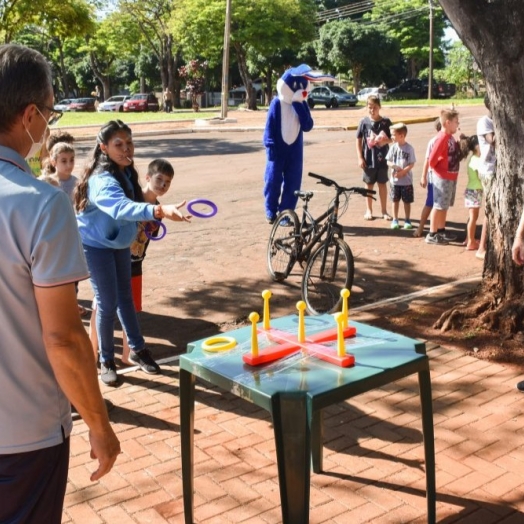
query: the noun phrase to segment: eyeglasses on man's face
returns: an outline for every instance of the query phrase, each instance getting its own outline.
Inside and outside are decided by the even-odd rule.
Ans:
[[[47,120],[48,124],[49,125],[53,125],[57,123],[61,118],[63,116],[63,112],[58,110],[53,109],[55,108],[50,108],[45,105],[42,107],[47,110],[50,114]]]

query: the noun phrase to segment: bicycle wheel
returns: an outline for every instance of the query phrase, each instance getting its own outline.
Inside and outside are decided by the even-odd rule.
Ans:
[[[354,276],[354,261],[352,253],[349,247],[342,239],[332,238],[328,244],[324,243],[312,253],[307,262],[302,281],[302,296],[307,306],[309,313],[316,314],[333,313],[340,309],[342,301],[340,293],[343,288],[351,289]]]
[[[293,210],[285,210],[278,215],[272,228],[269,239],[267,251],[267,261],[268,273],[274,281],[282,281],[288,276],[296,260],[298,241],[298,218],[296,214]]]

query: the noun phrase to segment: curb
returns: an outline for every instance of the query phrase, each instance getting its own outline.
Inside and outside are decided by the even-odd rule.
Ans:
[[[143,131],[133,133],[133,137],[150,137],[166,135],[188,134],[199,133],[224,132],[248,132],[263,131],[266,126],[239,127],[241,126],[225,127],[221,126],[196,126],[187,128]],[[353,124],[348,126],[322,126],[314,127],[311,131],[350,131],[358,129],[358,124]],[[406,119],[402,121],[407,125],[422,123],[432,122],[436,119],[433,117],[422,117],[418,118]],[[96,138],[96,134],[76,137],[77,142],[94,140]],[[79,126],[59,128],[63,130],[79,128]],[[157,122],[146,125],[155,125],[159,122]],[[98,125],[93,127],[100,129]],[[136,124],[145,125],[142,123],[134,123]]]

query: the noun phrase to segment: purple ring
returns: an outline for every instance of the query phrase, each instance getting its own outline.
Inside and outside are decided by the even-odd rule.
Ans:
[[[201,218],[209,218],[214,216],[217,212],[217,206],[212,201],[205,199],[195,199],[187,202],[187,209],[193,216]],[[193,210],[193,206],[198,204],[210,206],[211,210],[207,213],[203,213]]]
[[[150,221],[152,222],[158,225],[158,226],[162,231],[160,235],[154,236],[152,235],[148,226],[148,224],[146,224],[144,228],[144,232],[147,238],[152,241],[157,241],[162,239],[166,236],[167,230],[166,225],[159,221]]]

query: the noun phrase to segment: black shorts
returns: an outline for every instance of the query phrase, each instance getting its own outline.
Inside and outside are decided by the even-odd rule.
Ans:
[[[12,524],[61,524],[64,499],[66,490],[69,460],[69,450],[70,442],[68,437],[62,444],[34,451],[0,456],[0,522],[8,522]]]
[[[388,167],[386,164],[385,166],[376,168],[366,167],[363,172],[363,181],[367,184],[372,184],[379,183],[384,184],[388,182]]]
[[[404,203],[409,204],[414,202],[414,190],[413,185],[409,185],[401,186],[392,184],[390,187],[390,197],[393,202],[399,202],[401,199]]]

